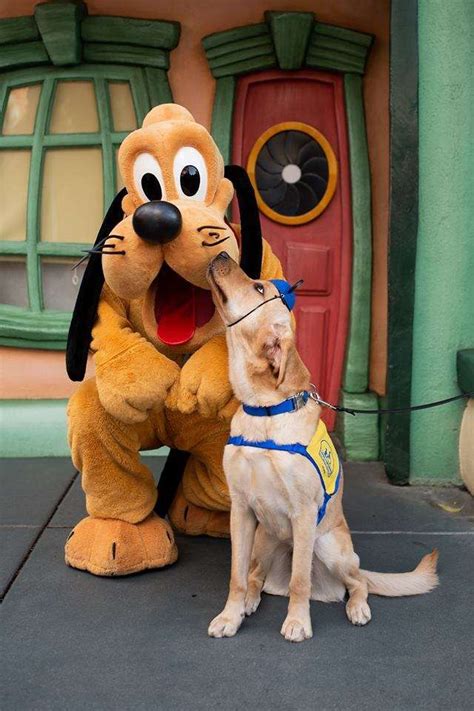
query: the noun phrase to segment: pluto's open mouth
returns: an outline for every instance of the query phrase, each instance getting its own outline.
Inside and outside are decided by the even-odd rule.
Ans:
[[[184,344],[192,339],[197,328],[207,324],[214,314],[215,310],[210,291],[196,286],[187,281],[170,268],[168,264],[163,263],[155,283],[155,293],[154,312],[157,328],[157,335],[161,342],[170,346],[176,346]]]

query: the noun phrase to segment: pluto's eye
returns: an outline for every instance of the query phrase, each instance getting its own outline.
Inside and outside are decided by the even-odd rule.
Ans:
[[[256,283],[254,286],[255,290],[259,292],[262,295],[264,295],[264,286],[260,283]]]
[[[183,193],[187,196],[194,196],[198,192],[201,180],[199,170],[195,166],[191,165],[187,165],[182,169],[180,177],[180,185]]]
[[[138,193],[145,202],[162,200],[166,199],[163,178],[161,168],[158,162],[153,155],[147,153],[143,153],[136,158],[133,169],[135,186]]]
[[[162,190],[158,178],[154,174],[150,173],[145,173],[141,179],[141,186],[143,191],[150,201],[155,200],[162,200]]]
[[[180,198],[191,198],[195,200],[204,201],[206,196],[208,179],[207,172],[207,167],[204,158],[198,150],[189,146],[185,146],[178,151],[174,159],[173,171],[176,189]]]

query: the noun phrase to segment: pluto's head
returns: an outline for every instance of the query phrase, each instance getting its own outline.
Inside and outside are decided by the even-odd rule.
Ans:
[[[83,280],[72,323],[68,346],[68,372],[73,379],[80,379],[98,301],[97,284],[101,288],[104,280],[117,296],[126,300],[142,300],[142,318],[147,337],[158,347],[168,353],[191,353],[224,327],[214,305],[206,277],[209,264],[216,255],[224,250],[252,276],[259,277],[262,247],[257,208],[250,182],[244,170],[232,165],[225,169],[223,159],[212,137],[204,127],[197,123],[186,109],[174,104],[164,104],[152,109],[145,118],[141,128],[131,133],[123,142],[119,151],[119,167],[126,187],[116,198],[104,221]],[[242,235],[230,225],[225,216],[236,186],[242,218]],[[88,335],[87,345],[79,330],[85,312],[89,322],[84,325]]]

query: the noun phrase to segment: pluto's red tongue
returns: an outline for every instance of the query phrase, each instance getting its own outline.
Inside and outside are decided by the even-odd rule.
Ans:
[[[193,338],[196,328],[196,288],[164,264],[160,271],[155,298],[155,317],[157,324],[157,336],[164,343],[171,346],[182,345]]]

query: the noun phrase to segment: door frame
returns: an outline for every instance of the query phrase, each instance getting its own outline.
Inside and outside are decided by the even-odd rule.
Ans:
[[[210,34],[202,40],[210,69],[217,83],[212,118],[212,134],[227,164],[231,160],[234,101],[238,78],[243,74],[268,69],[297,70],[304,67],[340,72],[344,77],[344,92],[348,133],[352,205],[353,252],[350,314],[340,403],[347,407],[377,408],[378,400],[376,394],[368,390],[371,311],[371,281],[372,247],[370,174],[362,86],[366,63],[373,41],[372,35],[318,22],[312,12],[274,12],[265,12],[264,22]],[[355,418],[344,413],[338,416],[337,429],[349,459],[358,460],[378,459],[379,451],[379,429],[377,415]]]

